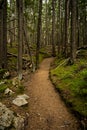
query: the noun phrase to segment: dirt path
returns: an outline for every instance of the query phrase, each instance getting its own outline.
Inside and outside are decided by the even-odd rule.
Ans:
[[[78,123],[74,116],[69,112],[63,102],[60,98],[58,94],[55,90],[50,80],[49,79],[49,73],[50,63],[51,63],[53,59],[51,58],[47,58],[49,59],[46,59],[41,63],[40,68],[36,73],[32,76],[31,81],[28,82],[28,93],[30,97],[29,104],[29,113],[30,111],[29,118],[29,125],[27,129],[28,130],[80,130],[78,126]]]

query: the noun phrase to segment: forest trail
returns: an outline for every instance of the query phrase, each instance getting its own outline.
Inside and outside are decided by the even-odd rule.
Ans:
[[[43,61],[40,66],[40,67],[37,72],[34,73],[31,77],[30,81],[26,83],[28,87],[27,93],[28,93],[30,97],[29,102],[29,124],[27,130],[80,130],[78,123],[78,122],[74,116],[70,113],[65,105],[58,94],[58,92],[56,92],[49,78],[49,72],[50,64],[53,60],[53,58],[48,58],[44,60]]]

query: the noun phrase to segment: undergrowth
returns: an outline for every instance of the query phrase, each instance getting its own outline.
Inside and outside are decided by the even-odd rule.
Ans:
[[[81,55],[77,58],[77,62],[76,63],[72,65],[68,65],[67,62],[67,60],[63,58],[59,59],[56,58],[55,63],[54,61],[55,69],[54,67],[51,71],[51,77],[52,81],[55,85],[56,87],[60,92],[63,97],[67,103],[71,104],[72,107],[70,108],[72,109],[76,112],[80,114],[81,116],[86,117],[87,117],[87,61],[86,56],[84,57],[80,54]],[[83,55],[83,50],[82,53]]]

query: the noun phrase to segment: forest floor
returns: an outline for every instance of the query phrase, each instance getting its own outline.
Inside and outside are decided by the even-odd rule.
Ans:
[[[29,96],[30,97],[29,102],[29,109],[28,107],[29,115],[29,121],[28,126],[26,130],[80,130],[79,123],[79,122],[76,117],[72,114],[71,113],[62,100],[57,91],[56,91],[49,78],[49,71],[51,62],[53,62],[53,58],[45,58],[40,65],[40,67],[36,72],[31,75],[31,77],[25,76],[26,82],[24,84],[26,87],[26,92]],[[29,77],[31,79],[28,79]],[[28,83],[27,81],[28,80]]]

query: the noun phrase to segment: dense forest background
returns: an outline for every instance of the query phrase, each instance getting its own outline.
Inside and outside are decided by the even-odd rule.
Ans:
[[[15,48],[14,46],[16,45],[16,47],[18,54],[18,69],[19,73],[21,73],[22,67],[22,54],[29,53],[30,58],[32,63],[32,58],[31,53],[30,46],[32,46],[36,48],[36,68],[37,68],[39,60],[39,53],[40,49],[45,47],[48,46],[52,46],[52,47],[48,49],[52,51],[52,56],[56,56],[57,55],[59,56],[63,54],[66,57],[70,57],[70,62],[73,63],[76,61],[76,54],[78,53],[77,50],[81,48],[86,46],[87,38],[87,4],[86,0],[72,1],[74,0],[61,0],[63,1],[57,0],[53,0],[55,1],[49,0],[39,1],[33,0],[29,1],[25,0],[16,1],[14,0],[8,1],[4,0],[0,0],[0,64],[1,68],[7,68],[8,64],[7,53],[9,50],[9,48]],[[28,50],[28,52],[25,51]]]

